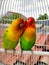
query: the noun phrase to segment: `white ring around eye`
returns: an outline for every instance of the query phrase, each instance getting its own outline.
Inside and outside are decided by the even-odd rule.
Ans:
[[[23,23],[19,25],[21,26],[20,27],[24,25]]]

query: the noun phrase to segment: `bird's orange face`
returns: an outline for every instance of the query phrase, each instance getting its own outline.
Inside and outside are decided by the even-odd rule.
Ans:
[[[27,28],[26,24],[27,25],[25,21],[22,19],[20,23],[17,27],[18,31],[19,29],[21,33],[22,30],[23,33],[26,28]]]

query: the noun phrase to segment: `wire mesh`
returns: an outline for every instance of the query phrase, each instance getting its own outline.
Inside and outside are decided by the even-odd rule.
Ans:
[[[44,65],[48,64],[49,65],[49,60],[48,62],[49,58],[49,19],[43,20],[36,20],[39,16],[41,14],[45,14],[45,13],[49,14],[49,5],[48,0],[0,0],[1,3],[0,6],[1,4],[0,9],[0,22],[1,20],[0,25],[0,65]],[[36,22],[35,20],[36,24],[36,31],[37,35],[36,38],[36,42],[34,46],[32,48],[33,52],[33,56],[31,53],[31,51],[24,51],[22,56],[21,58],[20,44],[20,42],[16,48],[16,53],[13,57],[13,51],[11,50],[10,52],[8,49],[6,54],[4,49],[2,49],[2,38],[4,30],[10,25],[13,19],[15,19],[15,15],[12,13],[14,13],[17,15],[17,19],[19,17],[25,18],[26,20],[26,18],[31,16],[35,18]],[[22,14],[17,14],[15,13],[20,13]],[[13,15],[10,17],[8,16]],[[40,63],[41,62],[43,63]]]

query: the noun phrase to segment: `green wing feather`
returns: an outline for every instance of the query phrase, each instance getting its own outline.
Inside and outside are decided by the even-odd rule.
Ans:
[[[5,30],[3,36],[2,40],[3,38],[2,42],[3,40],[2,45],[2,47],[5,49],[14,49],[18,43],[18,41],[14,41],[16,42],[10,40],[7,36],[8,30]]]

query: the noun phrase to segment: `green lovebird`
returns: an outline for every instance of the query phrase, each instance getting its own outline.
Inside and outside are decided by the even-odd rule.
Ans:
[[[26,27],[24,23],[24,20],[20,18],[16,18],[18,19],[13,20],[11,25],[7,28],[5,30],[3,33],[2,44],[2,48],[6,49],[7,50],[15,49],[15,48],[17,45],[20,37],[24,31]]]
[[[36,32],[35,19],[33,17],[29,17],[27,20],[26,25],[27,27],[24,32],[20,38],[20,46],[22,50],[32,50],[30,49],[34,46],[36,39]]]

